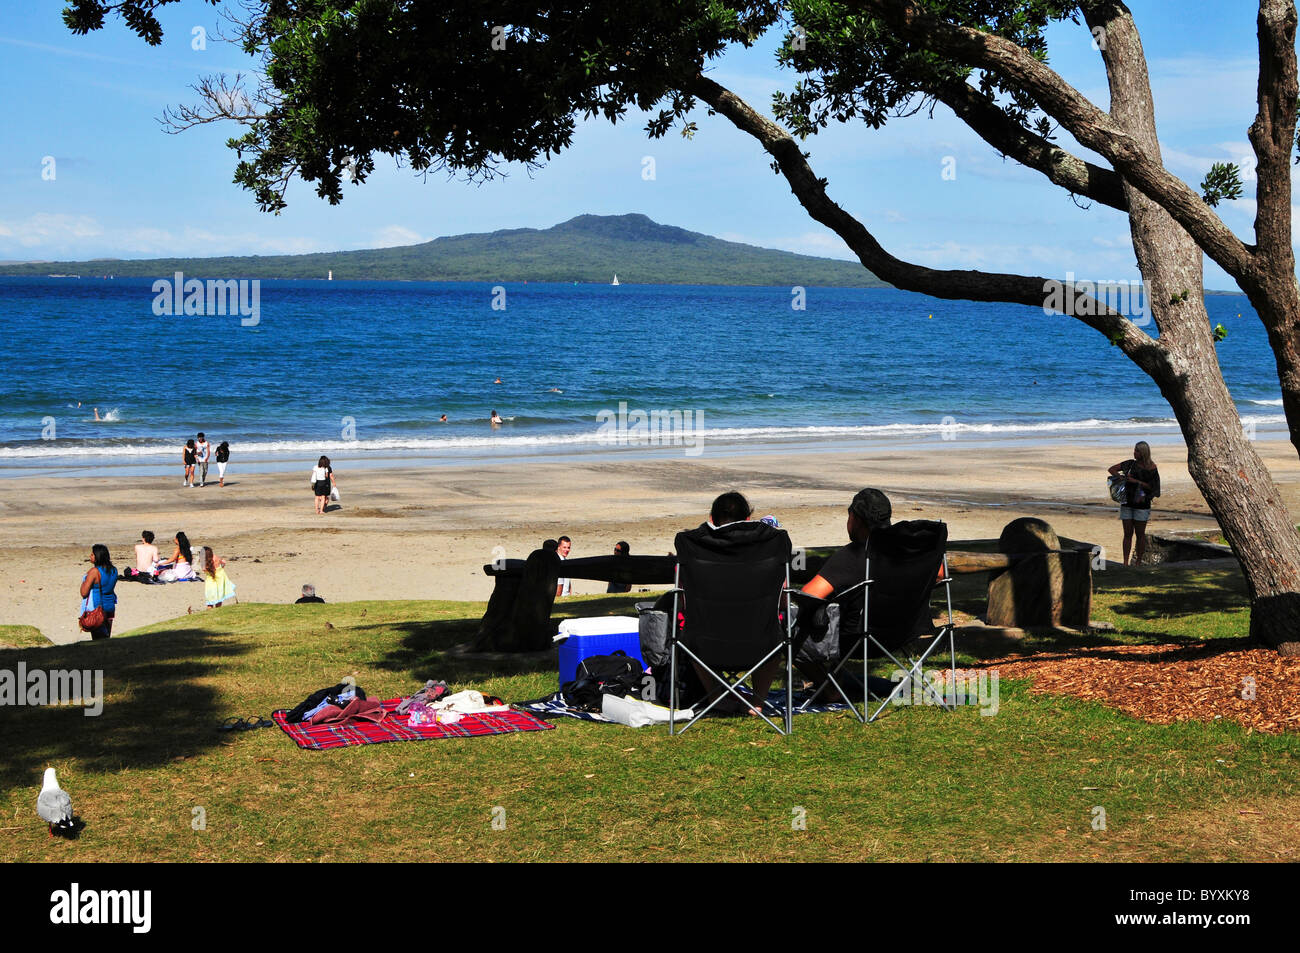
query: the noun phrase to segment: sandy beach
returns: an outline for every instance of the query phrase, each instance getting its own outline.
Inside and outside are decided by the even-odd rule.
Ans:
[[[139,531],[150,529],[165,556],[178,529],[225,558],[242,602],[292,602],[309,581],[328,602],[379,599],[486,599],[493,585],[481,567],[501,553],[522,559],[546,537],[571,536],[574,557],[607,554],[623,538],[637,555],[669,552],[675,532],[699,524],[715,494],[733,488],[746,493],[759,515],[774,513],[798,545],[828,545],[843,542],[845,505],[858,488],[875,485],[890,494],[896,518],[946,519],[954,540],[995,536],[1015,516],[1040,515],[1066,536],[1101,544],[1117,559],[1122,535],[1115,508],[1104,495],[1105,467],[1126,457],[1122,439],[1103,444],[1030,442],[989,447],[937,442],[933,448],[742,454],[713,449],[695,458],[654,459],[630,454],[591,454],[576,462],[509,463],[427,468],[336,468],[343,499],[324,516],[315,516],[306,473],[232,471],[226,487],[183,488],[171,477],[148,476],[26,477],[0,481],[0,624],[30,624],[60,644],[86,637],[76,627],[77,590],[91,543],[105,542],[119,567],[131,566]],[[1153,512],[1152,530],[1212,528],[1207,507],[1187,475],[1182,445],[1166,444],[1156,449],[1164,491]],[[122,582],[116,633],[204,609],[201,583],[148,586]],[[1294,512],[1300,512],[1300,462],[1288,441],[1272,440],[1257,445]],[[577,580],[574,595],[602,592],[604,584]]]

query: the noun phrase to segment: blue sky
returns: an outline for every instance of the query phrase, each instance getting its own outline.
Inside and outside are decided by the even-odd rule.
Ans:
[[[164,45],[151,49],[115,20],[90,37],[75,37],[62,25],[59,2],[0,5],[0,79],[6,92],[0,172],[0,261],[173,255],[276,254],[408,244],[444,235],[518,227],[546,227],[579,214],[641,212],[658,221],[738,241],[832,257],[852,257],[836,235],[808,218],[757,144],[723,119],[697,111],[695,139],[646,140],[640,116],[616,126],[595,119],[580,126],[574,148],[531,176],[520,169],[504,180],[478,186],[434,175],[423,181],[380,157],[375,175],[332,208],[302,182],[290,187],[289,208],[277,217],[258,212],[248,193],[231,183],[235,155],[223,145],[234,128],[202,127],[177,136],[164,135],[156,120],[166,106],[195,100],[188,86],[203,74],[248,68],[241,51],[210,38],[218,22],[217,10],[196,0],[163,8]],[[1138,277],[1125,217],[1105,208],[1080,209],[1057,187],[995,154],[941,106],[932,117],[897,120],[878,132],[859,125],[831,129],[807,142],[814,168],[829,181],[832,198],[863,221],[893,254],[927,265],[1123,281]],[[1252,3],[1203,0],[1131,0],[1150,64],[1166,167],[1195,186],[1213,161],[1239,160],[1250,154],[1246,131],[1253,118],[1257,60]],[[770,44],[718,60],[713,77],[766,112],[773,91],[790,88],[794,76],[776,69]],[[1086,28],[1066,25],[1052,33],[1052,65],[1103,109],[1107,101],[1104,71]],[[1248,181],[1244,199],[1219,205],[1224,221],[1246,239],[1253,235],[1253,183]],[[1232,288],[1231,280],[1207,260],[1206,287]],[[656,179],[642,179],[642,159],[655,157]],[[206,49],[193,49],[193,28],[209,33]],[[55,158],[54,180],[41,178],[46,156]],[[955,179],[942,178],[945,156],[955,159]]]

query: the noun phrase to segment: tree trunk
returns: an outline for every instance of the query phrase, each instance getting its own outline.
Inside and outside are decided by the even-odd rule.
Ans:
[[[1269,472],[1244,435],[1234,405],[1218,371],[1217,361],[1196,361],[1187,374],[1164,390],[1187,441],[1189,473],[1202,493],[1241,564],[1251,598],[1250,635],[1286,655],[1300,655],[1300,536]]]
[[[1285,655],[1300,655],[1300,537],[1269,473],[1247,439],[1219,367],[1203,298],[1202,252],[1188,234],[1159,206],[1126,182],[1131,232],[1136,256],[1146,284],[1147,300],[1168,357],[1152,374],[1175,413],[1187,445],[1189,473],[1206,500],[1240,563],[1251,596],[1251,635]],[[1118,4],[1106,10],[1095,8],[1087,14],[1089,25],[1105,27],[1104,55],[1110,86],[1113,117],[1157,159],[1160,155],[1149,83],[1141,43],[1128,11]]]

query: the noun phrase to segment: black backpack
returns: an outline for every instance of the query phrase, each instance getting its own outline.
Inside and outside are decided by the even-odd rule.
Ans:
[[[564,684],[560,690],[565,702],[573,707],[591,711],[599,711],[603,694],[639,697],[645,675],[638,662],[620,650],[610,655],[599,655],[586,658],[577,667],[574,680]]]

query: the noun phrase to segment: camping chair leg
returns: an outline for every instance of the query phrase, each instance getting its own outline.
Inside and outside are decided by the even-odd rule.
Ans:
[[[678,595],[675,590],[673,597],[672,606],[672,612],[669,622],[670,672],[670,716],[669,720],[670,736],[675,735],[675,713],[677,709],[679,699],[677,673],[677,637]],[[679,583],[680,567],[676,567],[675,572],[674,589],[678,587]]]
[[[786,734],[790,734],[792,730],[793,700],[793,646],[792,642],[793,634],[789,622],[787,622],[787,636],[785,648],[786,662],[786,693],[785,716],[785,728]],[[789,611],[787,607],[787,621],[789,618]]]
[[[858,713],[856,706],[843,687],[834,677],[848,661],[848,657],[842,657],[839,663],[832,669],[826,671],[826,678],[813,694],[800,705],[798,710],[805,713],[809,706],[818,698],[828,685],[833,686],[848,707],[860,721],[864,721],[864,715]]]
[[[735,689],[763,665],[767,663],[781,648],[773,649],[757,664],[733,683],[728,681],[716,672],[695,655],[688,646],[682,645],[680,649],[726,690],[692,717],[677,734],[682,733],[702,718],[728,694],[733,696],[743,705],[756,711],[759,717],[780,734],[789,733],[766,715],[763,710],[765,702],[760,700],[755,708],[752,698],[748,700]]]
[[[919,690],[911,693],[913,697],[923,699],[928,695],[934,698],[939,705],[947,710],[955,710],[955,704],[949,705],[943,694],[936,692],[934,688],[925,682],[922,674],[919,670],[945,637],[951,641],[953,633],[952,627],[944,627],[925,651],[908,666],[904,666],[899,660],[877,643],[877,647],[894,662],[899,669],[904,670],[904,677],[868,721],[874,721],[887,704],[908,684]]]

